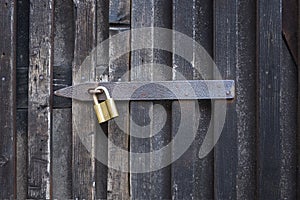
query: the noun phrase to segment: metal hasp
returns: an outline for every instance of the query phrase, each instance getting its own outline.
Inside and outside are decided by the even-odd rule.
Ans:
[[[73,99],[81,101],[94,101],[90,92],[95,88],[101,85],[102,86],[106,87],[114,100],[132,100],[136,101],[141,100],[145,101],[150,100],[173,100],[180,99],[178,100],[209,99],[233,99],[235,96],[235,86],[233,80],[186,80],[184,81],[166,81],[144,82],[117,82],[85,83],[73,86],[68,87],[55,91],[55,95]],[[106,98],[104,94],[99,95],[99,100],[105,100]]]

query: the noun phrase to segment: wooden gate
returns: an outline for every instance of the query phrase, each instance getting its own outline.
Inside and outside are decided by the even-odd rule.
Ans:
[[[0,0],[0,139],[0,199],[192,199],[294,199],[299,198],[299,175],[297,133],[297,67],[282,34],[283,13],[289,13],[281,0],[130,0]],[[106,39],[123,31],[142,27],[161,27],[175,30],[185,34],[201,44],[214,59],[224,79],[235,80],[236,98],[227,102],[227,118],[220,138],[214,149],[203,160],[198,157],[199,149],[207,132],[209,121],[215,119],[211,116],[213,103],[209,100],[199,100],[199,127],[185,127],[197,133],[194,142],[182,156],[170,165],[154,172],[142,173],[126,173],[107,167],[111,162],[120,162],[131,166],[133,161],[125,154],[120,154],[107,142],[99,146],[98,131],[104,130],[109,140],[122,149],[134,152],[148,152],[162,148],[175,136],[180,120],[180,106],[177,101],[146,101],[126,103],[118,102],[119,120],[124,128],[120,129],[113,120],[100,126],[96,123],[91,101],[86,103],[52,95],[55,90],[80,83],[96,81],[158,81],[177,80],[178,72],[190,80],[202,78],[195,72],[193,64],[169,52],[152,49],[137,50],[126,54],[104,66],[92,61],[88,68],[81,65],[93,48]],[[172,70],[172,74],[163,70],[158,72],[151,63],[167,64]],[[107,57],[111,58],[120,46],[112,42],[107,49]],[[98,150],[107,155],[106,163],[99,162],[94,156]],[[166,116],[164,125],[156,136],[152,136],[161,120],[161,116]],[[186,112],[194,112],[193,101],[185,100]],[[89,151],[79,134],[88,134]],[[150,165],[158,165],[166,158],[148,160]],[[135,37],[126,37],[125,45],[130,48]],[[141,65],[147,66],[137,71],[126,74],[132,68]],[[149,137],[143,139],[131,136],[141,132]],[[213,69],[208,72],[213,80]],[[133,123],[139,124],[141,128],[133,127]]]

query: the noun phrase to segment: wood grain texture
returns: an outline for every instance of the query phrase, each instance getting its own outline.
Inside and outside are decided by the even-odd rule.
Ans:
[[[0,120],[0,138],[1,136],[0,151],[0,199],[16,199],[16,190],[15,186],[16,182],[16,173],[15,169],[16,165],[16,153],[15,149],[16,139],[16,128],[15,124],[16,116],[16,94],[15,90],[16,82],[16,5],[17,1],[6,1],[2,0],[0,3],[0,11],[1,15],[0,22],[0,62],[0,109],[2,113]]]
[[[129,127],[129,102],[116,102],[119,114],[119,117],[113,121],[109,122],[108,127],[108,139],[115,145],[125,150],[129,151],[129,137],[128,133]],[[107,187],[107,199],[130,199],[129,188],[129,173],[116,170],[117,169],[108,168]],[[128,81],[129,79],[128,71],[129,69],[129,58],[130,54],[128,53],[115,60],[110,59],[110,71],[109,76],[110,81],[118,82],[119,81]],[[112,146],[108,144],[108,161],[109,165],[120,166],[129,165],[129,155],[127,154],[124,155]],[[115,52],[125,45],[129,47],[130,43],[130,38],[128,37],[122,44],[118,44],[111,42],[109,49],[110,58],[114,57]],[[111,31],[110,36],[120,33],[119,31]]]
[[[280,127],[281,137],[280,146],[281,150],[280,161],[280,187],[281,199],[297,199],[297,136],[297,111],[293,108],[297,107],[297,66],[296,66],[291,53],[290,53],[286,45],[282,40],[282,66],[280,72],[280,78],[281,82],[280,85],[281,89],[280,102]]]
[[[103,0],[97,2],[96,19],[97,27],[97,43],[98,45],[102,42],[109,38],[109,1]],[[107,166],[108,158],[106,160],[101,162],[97,159],[95,161],[95,182],[96,190],[95,199],[108,199],[107,179],[108,175],[108,170]],[[98,82],[108,81],[108,73],[109,65],[108,61],[109,51],[109,47],[105,45],[105,52],[102,56],[108,62],[104,64],[96,62],[95,75],[95,80],[100,81]],[[99,138],[100,128],[107,136],[108,132],[108,125],[107,123],[101,124],[101,126],[97,125],[95,143],[95,153],[96,159],[98,153],[108,155],[108,151],[107,140],[102,142],[100,136]]]
[[[16,195],[16,199],[26,199],[27,197],[27,182],[28,182],[26,174],[27,174],[27,166],[28,146],[27,133],[28,125],[27,127],[28,118],[28,114],[27,110],[23,109],[18,109],[17,112],[16,124],[17,134],[17,143],[16,148],[17,158],[16,163],[17,161],[17,167],[16,171],[17,175],[16,189],[17,193]]]
[[[52,134],[53,132],[52,141],[52,177],[53,181],[52,184],[53,192],[52,197],[55,199],[72,199],[72,124],[71,101],[70,99],[65,99],[55,96],[53,100],[53,113]],[[53,90],[72,85],[72,65],[74,50],[74,6],[72,0],[55,2],[54,31],[55,36],[54,39],[54,51],[53,84]]]
[[[50,188],[51,176],[50,168],[51,164],[51,151],[50,147],[51,137],[52,98],[52,86],[53,52],[53,30],[54,8],[53,1],[38,0],[30,1],[30,41],[29,50],[30,60],[28,84],[29,84],[28,95],[28,198],[50,198],[51,194]]]
[[[130,134],[136,135],[136,137],[130,136],[130,151],[137,153],[146,153],[160,149],[170,141],[171,131],[171,112],[169,103],[161,102],[156,103],[146,102],[131,102],[130,107],[130,115],[132,116],[130,122]],[[131,53],[131,81],[168,80],[172,79],[171,74],[167,72],[172,70],[159,69],[155,62],[167,66],[171,66],[171,54],[158,50],[150,49],[144,49],[135,51]],[[130,175],[131,198],[136,199],[171,199],[170,182],[170,167],[166,167],[154,172],[135,174]],[[133,0],[131,7],[131,28],[151,27],[156,26],[160,27],[171,28],[172,17],[171,13],[172,9],[171,1],[160,1],[156,0],[150,1],[143,1]],[[138,160],[130,158],[130,166],[138,164],[143,168],[150,166],[160,165],[164,161],[165,157],[171,155],[165,155],[160,158],[151,157],[146,163],[142,163]],[[150,38],[145,39],[153,43],[158,39]],[[131,37],[131,44],[132,46],[137,38]],[[143,135],[148,137],[144,138],[138,138]],[[171,41],[168,42],[171,46]]]
[[[71,111],[70,107],[65,109],[53,109],[53,125],[52,148],[52,178],[53,180],[52,185],[53,191],[53,195],[52,195],[54,199],[72,199],[72,134]]]
[[[259,129],[258,140],[258,181],[257,185],[258,191],[258,198],[263,199],[269,198],[272,199],[282,199],[284,189],[281,184],[282,173],[281,164],[281,159],[283,155],[282,148],[282,137],[285,137],[282,132],[280,118],[281,118],[280,105],[282,91],[280,87],[282,83],[280,76],[283,61],[282,48],[282,0],[276,1],[259,1],[257,10],[258,16],[258,79],[259,83],[258,92],[258,112],[258,125]]]
[[[73,173],[73,189],[72,187],[73,198],[84,199],[93,199],[95,196],[95,165],[94,152],[95,146],[94,146],[96,130],[96,126],[97,124],[94,117],[93,106],[89,103],[85,104],[77,101],[72,101],[72,121],[73,143],[73,155],[72,159]],[[73,73],[73,85],[80,83],[93,81],[95,76],[95,63],[92,57],[89,66],[81,65],[85,58],[89,55],[91,50],[96,46],[96,1],[93,0],[89,1],[75,1],[75,45],[74,50]]]
[[[53,91],[72,85],[72,63],[74,55],[74,30],[75,26],[74,21],[74,4],[72,0],[65,1],[57,1],[55,4],[55,12],[54,35],[55,33],[54,42],[54,51],[53,84]],[[71,107],[71,100],[63,98],[54,95],[53,102],[53,108],[64,108]]]
[[[203,101],[199,101],[197,106],[195,101],[182,101],[179,106],[178,102],[174,102],[172,106],[172,114],[173,137],[175,137],[179,124],[185,128],[186,133],[192,133],[195,137],[194,141],[183,155],[176,161],[172,165],[172,199],[213,199],[213,154],[211,153],[206,157],[202,159],[198,158],[199,149],[207,132],[208,125],[211,119],[211,104],[209,100],[205,100]],[[211,56],[212,54],[212,46],[213,42],[212,37],[212,16],[213,6],[211,1],[202,0],[202,1],[189,0],[184,2],[175,0],[173,3],[173,29],[187,35],[203,46]],[[193,61],[184,60],[175,54],[173,57],[173,66],[175,73],[174,80],[180,79],[180,74],[184,75],[185,78],[190,80],[203,78],[199,72],[200,71],[194,69]],[[206,71],[206,78],[212,79],[212,68]],[[174,151],[184,144],[179,143],[174,145]],[[194,127],[196,120],[199,120],[199,127]],[[183,116],[179,116],[180,110],[185,110],[180,114]],[[174,40],[174,47],[178,41]],[[196,54],[191,57],[197,56]]]
[[[29,58],[29,11],[30,13],[29,4],[29,0],[19,0],[21,1],[17,1],[17,33],[16,38],[17,36],[17,60],[17,73],[16,71],[17,77],[17,81],[16,79],[17,86],[16,90],[18,97],[16,100],[17,102],[17,107],[20,108],[28,108],[28,80]]]
[[[220,199],[256,199],[256,180],[255,175],[256,167],[256,148],[255,144],[256,140],[255,134],[256,126],[256,103],[253,98],[256,94],[256,46],[254,41],[256,40],[256,10],[255,1],[250,0],[248,1],[215,1],[215,61],[224,79],[236,79],[236,99],[232,102],[228,102],[226,121],[220,138],[215,150],[215,198]]]

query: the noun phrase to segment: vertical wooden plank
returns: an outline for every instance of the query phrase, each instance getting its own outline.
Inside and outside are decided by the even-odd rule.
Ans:
[[[237,140],[237,122],[235,110],[236,110],[236,103],[232,103],[228,105],[227,112],[227,119],[218,143],[215,148],[215,199],[237,199],[237,194],[236,180],[237,174]],[[236,46],[237,40],[237,1],[228,1],[216,0],[214,9],[215,18],[215,47],[214,51],[215,57],[215,61],[224,79],[232,79],[236,80],[236,71],[235,69],[237,65],[237,50]]]
[[[118,124],[114,121],[108,123],[108,135],[109,141],[111,141],[120,148],[124,149],[129,151],[129,137],[128,133],[129,127],[129,109],[128,102],[116,102],[118,107],[119,117],[117,118]],[[110,37],[121,32],[119,31],[125,28],[125,30],[130,28],[128,24],[130,23],[130,1],[122,0],[119,1],[111,0],[109,7]],[[108,168],[107,187],[107,199],[130,199],[129,188],[129,173],[125,172],[118,171],[112,168]],[[110,59],[109,64],[109,80],[114,82],[121,81],[129,81],[129,75],[124,75],[129,69],[129,60],[130,54],[128,53],[115,60]],[[120,154],[118,150],[108,144],[108,162],[110,166],[117,163],[120,165],[129,165],[129,158],[128,154],[126,155]],[[116,51],[125,46],[129,48],[130,44],[130,38],[128,37],[124,42],[116,44],[117,43],[111,42],[109,45],[109,57],[112,58],[114,57]],[[119,126],[123,127],[123,131],[120,127]]]
[[[258,62],[259,72],[258,76],[259,86],[259,97],[258,101],[259,105],[259,130],[258,147],[259,151],[258,158],[258,197],[262,199],[268,198],[275,199],[283,199],[296,198],[296,192],[289,190],[296,187],[292,185],[286,185],[286,179],[293,170],[293,165],[295,168],[295,161],[289,149],[295,146],[288,141],[293,134],[287,127],[287,122],[284,116],[286,110],[285,100],[291,89],[285,91],[286,87],[285,78],[281,76],[288,72],[289,65],[284,65],[282,36],[281,32],[282,28],[282,0],[276,1],[258,1],[258,25],[259,29],[258,42]],[[290,143],[288,146],[284,143]],[[292,103],[290,100],[288,104]]]
[[[73,198],[84,199],[93,199],[95,195],[95,162],[93,152],[94,154],[94,139],[96,132],[96,126],[97,124],[94,117],[93,107],[91,103],[85,103],[73,100],[72,103],[72,120],[73,142],[73,185]],[[81,83],[94,81],[95,73],[95,64],[92,58],[89,66],[85,65],[81,65],[85,58],[90,54],[92,49],[96,46],[96,2],[93,0],[88,1],[76,1],[75,4],[75,45],[74,50],[73,75],[73,85]],[[88,150],[85,145],[88,145]]]
[[[232,79],[236,81],[236,99],[228,103],[227,112],[227,116],[221,136],[215,150],[215,198],[220,199],[255,199],[256,193],[256,185],[255,172],[256,164],[255,160],[256,152],[255,148],[256,134],[256,107],[254,98],[256,94],[256,81],[255,77],[256,73],[256,48],[255,44],[256,22],[256,2],[252,0],[242,2],[238,1],[215,1],[215,61],[224,79]]]
[[[18,98],[16,99],[17,103],[17,108],[28,108],[28,79],[29,57],[29,0],[19,0],[21,1],[17,1],[17,80],[16,82],[17,86],[16,90]]]
[[[29,0],[22,0],[17,2],[17,50],[16,48],[17,60],[16,73],[17,79],[16,83],[17,85],[16,92],[18,97],[16,101],[17,105],[16,130],[17,128],[16,155],[17,156],[16,165],[17,180],[16,187],[16,199],[27,199],[27,175],[28,139],[27,141],[28,136],[27,133],[28,129],[27,125],[28,119],[28,114],[27,110],[28,104],[28,82],[29,54]]]
[[[16,199],[26,199],[27,197],[27,176],[25,176],[27,173],[27,159],[28,153],[27,148],[28,144],[27,137],[27,128],[28,130],[27,123],[28,115],[27,110],[23,109],[19,109],[18,111],[17,109],[17,116],[16,120],[17,124],[16,123],[17,133],[17,143],[16,147],[17,155],[17,161],[16,159],[17,165],[17,172],[16,170],[17,176],[17,181],[16,185],[17,189]]]
[[[15,152],[16,132],[15,122],[16,118],[16,94],[15,90],[16,82],[16,15],[16,1],[8,1],[2,0],[0,3],[0,11],[1,15],[0,24],[0,39],[1,37],[0,46],[0,95],[0,107],[2,114],[0,120],[0,128],[1,130],[0,135],[1,139],[0,148],[0,189],[0,199],[16,199],[16,190],[15,186],[16,182],[16,170],[15,172],[16,158]]]
[[[237,87],[236,88],[236,97],[237,140],[237,167],[236,165],[237,173],[236,181],[237,187],[237,199],[256,199],[256,166],[257,146],[256,141],[257,119],[257,113],[256,111],[257,103],[254,99],[257,93],[257,79],[255,78],[257,73],[257,67],[256,62],[257,58],[256,54],[257,50],[255,40],[256,42],[256,25],[257,21],[256,16],[256,0],[248,0],[244,1],[237,1],[237,14],[238,12],[237,25],[238,30],[237,39],[237,66],[228,66],[230,71],[236,69],[236,75],[235,79]],[[233,130],[229,130],[221,134],[227,135],[231,134]],[[234,78],[230,75],[224,79]],[[232,118],[228,115],[229,120]]]
[[[205,0],[198,0],[195,4],[195,41],[201,44],[212,58],[213,56],[213,1]],[[195,157],[195,178],[194,195],[196,199],[213,199],[214,195],[213,193],[214,181],[214,156],[212,152],[202,159],[198,159],[198,153]],[[195,148],[197,153],[202,143],[207,132],[208,126],[211,119],[212,101],[199,101],[200,121],[198,131],[195,140]],[[213,79],[213,70],[211,67],[207,73],[208,78]],[[200,78],[194,74],[194,79]]]
[[[173,198],[175,199],[200,198],[209,199],[213,198],[213,155],[209,154],[206,158],[200,160],[198,157],[198,151],[201,144],[206,133],[210,119],[210,112],[211,106],[210,101],[200,101],[199,104],[200,113],[195,111],[194,101],[183,101],[183,107],[190,110],[186,112],[194,115],[200,115],[199,129],[195,127],[189,131],[195,132],[195,141],[183,155],[180,159],[173,163],[172,170]],[[190,1],[188,2],[174,1],[173,24],[173,28],[177,31],[184,33],[198,42],[212,55],[212,2],[208,1]],[[201,75],[194,71],[192,64],[185,61],[174,55],[175,79],[178,79],[178,73],[183,74],[188,79],[196,79],[201,78]],[[173,131],[179,123],[191,123],[187,121],[180,122],[180,117],[177,113],[180,108],[178,104],[174,101],[173,108]],[[190,183],[194,182],[192,187],[185,186]],[[207,71],[207,75],[211,78],[211,72]]]
[[[109,36],[109,0],[101,0],[96,3],[97,9],[96,13],[97,33],[97,44],[99,45],[101,42],[106,40]],[[102,163],[96,159],[95,162],[95,185],[96,189],[95,198],[98,199],[107,199],[107,175],[108,171],[107,166],[107,160],[105,160],[105,163]],[[108,75],[109,67],[107,62],[104,66],[103,63],[96,63],[96,80],[99,82],[104,81],[108,81]],[[99,134],[96,134],[95,143],[95,148],[96,153],[100,151],[102,155],[102,153],[108,154],[108,150],[107,141],[101,141]],[[108,131],[107,123],[101,124],[101,126],[97,125],[96,133],[99,133],[100,129],[107,135]],[[106,57],[108,62],[108,58],[109,51],[108,46],[104,46],[106,55],[101,55]],[[101,146],[100,147],[100,143],[105,145]],[[103,53],[103,48],[102,51]],[[97,154],[96,157],[97,159]]]
[[[53,189],[53,199],[72,199],[72,128],[71,105],[71,100],[54,96],[53,103],[53,121],[52,128],[53,132],[52,141],[52,158],[53,162],[52,167],[52,177],[53,181],[52,185]],[[74,50],[74,14],[73,12],[74,8],[72,0],[60,1],[55,2],[54,35],[55,33],[54,42],[54,56],[53,79],[53,90],[55,90],[72,85],[72,65]]]
[[[130,136],[130,151],[137,153],[147,153],[162,148],[170,139],[171,126],[170,125],[171,120],[170,117],[171,112],[169,103],[163,102],[156,102],[160,105],[158,107],[151,102],[131,102],[130,107],[130,113],[131,117],[130,126],[130,134],[148,136],[145,138]],[[131,81],[143,81],[150,80],[154,81],[159,80],[171,80],[171,73],[166,73],[166,70],[162,69],[155,69],[156,65],[152,63],[159,63],[167,66],[171,66],[171,55],[162,51],[151,49],[144,49],[142,50],[138,50],[131,53]],[[170,184],[170,167],[166,167],[154,172],[134,174],[130,174],[131,197],[134,199],[155,199],[159,198],[164,199],[171,199]],[[171,28],[172,14],[171,16],[172,6],[170,1],[160,1],[156,0],[150,1],[145,1],[133,0],[131,7],[131,28],[151,27],[156,26],[160,27]],[[163,162],[164,157],[160,158],[152,158],[145,163],[141,163],[139,160],[130,159],[130,167],[134,164],[139,163],[141,167],[151,165],[158,165]],[[168,116],[164,125],[161,120],[161,118],[164,113]],[[131,37],[131,44],[134,45],[136,38]],[[155,40],[147,38],[147,41],[154,43]],[[159,127],[165,127],[159,131]],[[133,126],[134,123],[139,126]]]
[[[28,120],[28,198],[45,198],[49,199],[51,196],[50,185],[51,174],[50,170],[51,164],[51,150],[50,146],[51,138],[52,97],[52,77],[53,55],[53,28],[54,10],[53,1],[35,0],[30,2],[30,43],[29,47],[30,57],[29,75]]]
[[[53,136],[52,140],[53,146],[52,154],[53,160],[52,168],[53,192],[53,199],[71,199],[72,197],[72,141],[72,137],[71,133],[72,129],[71,116],[71,111],[70,107],[65,109],[53,109]]]
[[[281,134],[280,143],[281,152],[280,161],[280,199],[297,199],[297,133],[297,112],[295,108],[297,107],[297,66],[296,66],[292,56],[283,40],[282,41],[282,62],[280,72],[280,81],[281,92],[280,99],[280,130]]]
[[[191,124],[193,119],[195,120],[199,119],[195,115],[200,115],[199,127],[193,127],[187,128],[187,131],[195,132],[195,140],[183,155],[176,161],[172,165],[172,195],[173,199],[189,199],[193,198],[198,199],[213,199],[213,153],[202,159],[198,158],[199,149],[206,134],[209,122],[210,122],[211,106],[210,101],[200,101],[198,106],[196,107],[194,101],[184,101],[180,103],[186,110],[187,115],[191,114],[192,117],[187,121],[184,120],[180,121],[180,106],[178,102],[174,102],[172,107],[173,127],[173,131],[175,131],[179,123],[185,127],[184,123]],[[210,55],[212,55],[212,51],[213,39],[212,41],[213,29],[212,18],[213,6],[212,1],[200,0],[179,1],[175,0],[173,8],[173,29],[187,35],[203,46]],[[178,73],[184,75],[186,79],[197,79],[202,78],[200,74],[193,69],[192,62],[185,61],[177,55],[174,55],[173,60],[175,75],[174,80],[179,79]],[[207,71],[207,78],[212,78],[212,68],[211,71]],[[173,148],[176,149],[179,144],[175,144]],[[197,107],[200,111],[194,112]],[[174,137],[177,132],[173,132],[173,137]],[[192,186],[186,187],[192,183]],[[175,44],[177,42],[175,39],[174,44]]]

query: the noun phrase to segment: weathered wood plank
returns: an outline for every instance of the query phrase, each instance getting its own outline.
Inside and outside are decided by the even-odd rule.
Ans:
[[[30,2],[30,36],[29,55],[30,55],[28,99],[28,198],[45,198],[49,199],[51,195],[50,187],[51,177],[50,167],[51,165],[51,151],[50,147],[51,137],[51,126],[52,104],[52,83],[53,49],[53,37],[54,1],[34,0]]]
[[[66,1],[57,1],[55,4],[55,16],[54,31],[55,35],[54,40],[54,56],[53,79],[53,91],[72,85],[72,64],[74,53],[74,12],[73,14],[74,9],[72,0],[68,0]],[[71,100],[63,98],[54,95],[53,102],[53,108],[62,108],[71,107]]]
[[[16,93],[15,89],[16,83],[16,5],[17,1],[0,1],[0,11],[1,15],[0,24],[0,67],[0,106],[1,113],[0,124],[0,138],[1,136],[0,151],[0,199],[16,199],[16,190],[15,186],[16,182],[16,173],[15,169],[16,165],[16,154],[15,150],[16,136],[16,129],[15,125],[16,115]]]
[[[55,199],[72,199],[72,125],[71,100],[68,100],[54,96],[53,103],[52,144],[52,188],[53,193],[52,196]],[[54,39],[54,51],[53,84],[53,90],[54,90],[69,86],[72,84],[72,65],[74,50],[74,12],[73,14],[74,6],[72,0],[55,2],[54,31],[55,36]],[[64,108],[62,109],[56,109],[58,108]]]
[[[296,66],[291,53],[285,43],[282,40],[282,63],[280,73],[280,78],[281,80],[280,85],[281,89],[280,104],[280,128],[281,134],[280,149],[281,147],[280,166],[281,164],[280,171],[281,175],[280,180],[280,199],[297,199],[297,133],[297,112],[295,108],[297,107],[297,66]]]
[[[109,1],[105,0],[97,1],[96,19],[97,27],[97,45],[109,38]],[[95,199],[107,199],[108,192],[107,191],[107,178],[108,174],[107,161],[107,157],[104,163],[96,159],[95,162],[95,193]],[[108,125],[106,122],[105,124],[101,124],[101,126],[97,125],[96,129],[95,146],[95,155],[97,159],[97,153],[108,155],[108,150],[107,141],[100,141],[101,139],[99,136],[100,128],[107,136],[108,132]],[[106,58],[107,63],[103,64],[104,63],[96,63],[96,70],[95,80],[100,81],[98,82],[104,81],[108,81],[108,73],[109,65],[108,61],[109,51],[108,46],[105,46],[105,52],[102,56]],[[97,59],[98,61],[98,56]]]
[[[21,0],[17,2],[17,56],[17,90],[17,96],[18,94],[17,103],[17,108],[27,108],[28,106],[28,78],[29,56],[29,1],[27,0]]]
[[[195,134],[195,140],[183,155],[176,161],[172,165],[172,195],[173,199],[189,199],[193,198],[200,199],[213,199],[213,154],[211,153],[206,157],[202,159],[198,158],[199,147],[200,147],[206,134],[210,119],[211,101],[200,101],[198,106],[196,106],[194,101],[183,101],[180,106],[178,102],[174,102],[172,107],[173,119],[173,136],[174,138],[179,124],[185,127],[189,127],[195,121],[199,119],[199,127],[194,127],[192,126],[186,130]],[[173,29],[183,33],[194,39],[195,41],[200,43],[206,49],[208,53],[212,54],[212,46],[213,42],[212,37],[212,17],[213,6],[211,1],[199,1],[191,0],[186,2],[180,1],[174,1],[173,20]],[[184,75],[186,79],[197,79],[202,78],[198,71],[193,69],[192,61],[188,62],[176,55],[174,55],[173,59],[175,75],[174,80],[179,79],[179,74]],[[185,109],[185,117],[181,118],[181,122],[179,114],[180,109]],[[212,78],[212,69],[209,69],[205,78]],[[181,144],[175,144],[173,148],[176,149]],[[175,40],[173,44],[180,42]],[[189,120],[184,120],[183,118],[189,118]],[[200,119],[196,116],[196,115],[200,115]],[[186,187],[192,183],[192,186]],[[195,109],[199,109],[199,111],[195,111]]]
[[[170,141],[171,127],[171,111],[168,103],[158,102],[155,105],[151,102],[131,102],[130,107],[130,114],[132,117],[130,123],[130,134],[135,135],[130,137],[130,151],[137,153],[146,153],[160,149]],[[172,73],[166,72],[172,70],[159,69],[155,62],[170,67],[172,59],[171,54],[159,50],[149,49],[143,49],[131,53],[131,80],[137,81],[162,80],[171,80]],[[167,167],[153,172],[136,174],[130,174],[131,197],[134,199],[171,199],[170,172],[170,167]],[[171,28],[172,24],[172,5],[171,1],[160,1],[156,0],[150,1],[143,1],[133,0],[131,7],[131,28],[150,27],[156,26],[160,27]],[[130,158],[130,166],[138,164],[143,168],[144,167],[159,165],[164,161],[165,157],[171,155],[165,155],[160,158],[155,158],[151,156],[149,161],[142,163],[138,160]],[[131,37],[131,44],[132,46],[137,38]],[[154,43],[156,40],[152,38],[146,40]],[[146,136],[146,138],[139,138],[139,136]],[[171,39],[169,43],[171,46]]]
[[[95,171],[94,148],[94,144],[97,124],[94,117],[93,106],[89,103],[85,104],[77,101],[72,101],[72,120],[73,142],[73,155],[72,159],[73,171],[73,198],[84,199],[93,199],[95,196]],[[75,7],[76,11],[74,16],[75,18],[75,45],[74,50],[73,75],[73,85],[80,83],[93,81],[95,76],[95,63],[92,57],[89,66],[85,65],[81,65],[85,58],[89,55],[91,50],[96,46],[96,2],[92,0],[90,1],[75,1]]]
[[[28,114],[26,109],[18,109],[17,112],[16,124],[17,132],[17,143],[16,148],[17,158],[16,163],[17,161],[17,166],[16,170],[17,176],[16,189],[17,193],[16,195],[16,199],[26,199],[27,197],[27,176],[25,176],[27,173],[27,159],[28,153],[27,149],[28,145],[27,136],[27,128],[28,130],[27,124]]]
[[[129,106],[128,102],[117,102],[119,117],[115,119],[118,123],[114,121],[108,123],[108,139],[114,144],[120,148],[129,151],[129,137],[128,133],[129,127]],[[127,172],[117,171],[116,169],[108,168],[108,172],[107,187],[108,194],[107,199],[130,199],[129,192],[129,173]],[[109,76],[111,81],[117,82],[121,80],[122,81],[129,81],[129,74],[127,73],[129,69],[129,58],[130,54],[128,53],[115,60],[110,59],[110,72]],[[121,166],[129,164],[129,154],[125,155],[121,153],[111,145],[108,145],[108,159],[109,165],[119,165]],[[109,49],[110,58],[114,58],[114,53],[121,47],[123,48],[125,44],[129,49],[130,41],[129,36],[122,44],[118,44],[111,42]],[[111,31],[110,36],[120,33],[119,31]]]
[[[227,116],[221,137],[215,149],[215,198],[220,199],[255,199],[256,195],[255,161],[256,151],[256,131],[256,101],[252,99],[256,94],[256,47],[255,43],[256,35],[256,11],[255,0],[241,1],[215,1],[215,61],[224,79],[234,79],[236,82],[236,91],[237,95],[235,100],[227,105]]]
[[[286,97],[281,97],[283,88],[281,88],[283,79],[282,79],[280,74],[283,66],[283,57],[282,52],[283,48],[282,35],[282,0],[278,0],[276,1],[259,1],[257,10],[258,16],[258,55],[258,80],[259,84],[258,93],[258,115],[259,119],[258,124],[259,131],[258,138],[258,181],[257,186],[259,199],[283,199],[285,195],[282,179],[286,169],[282,168],[282,159],[285,157],[283,139],[286,135],[285,130],[282,129],[283,122],[281,122],[282,108],[281,101]]]
[[[53,181],[52,183],[53,193],[52,197],[55,199],[72,199],[72,128],[71,111],[70,107],[65,109],[53,109],[53,129],[52,144],[52,176]]]

